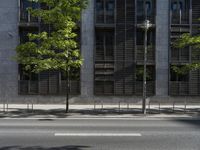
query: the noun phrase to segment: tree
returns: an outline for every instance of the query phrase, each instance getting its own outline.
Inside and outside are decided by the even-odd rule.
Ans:
[[[66,112],[68,111],[69,99],[69,74],[71,69],[76,68],[80,68],[82,64],[82,60],[76,39],[76,35],[75,31],[77,28],[77,24],[80,19],[82,9],[86,8],[87,0],[31,0],[37,3],[39,3],[46,7],[36,9],[30,8],[27,9],[33,17],[39,18],[40,22],[45,25],[51,26],[51,32],[43,31],[37,34],[29,33],[28,36],[29,41],[18,46],[17,45],[16,52],[17,52],[16,59],[19,63],[23,65],[27,71],[30,71],[35,73],[39,73],[43,71],[57,70],[62,71],[66,73],[66,85],[67,89],[66,94]]]
[[[197,51],[196,52],[195,56],[196,55],[200,54],[200,35],[193,35],[187,34],[183,34],[181,37],[174,42],[173,46],[177,48],[184,48],[190,46],[192,47],[193,51]],[[172,66],[172,69],[178,74],[187,74],[189,71],[196,70],[200,69],[200,61],[196,61],[196,62],[189,63],[183,66],[179,67],[176,66]]]

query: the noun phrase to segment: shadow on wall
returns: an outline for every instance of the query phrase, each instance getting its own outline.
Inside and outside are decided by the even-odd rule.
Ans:
[[[0,147],[0,150],[85,150],[89,148],[88,146],[82,146],[72,145],[68,145],[70,146],[55,147],[50,148],[48,147],[35,146],[29,147],[16,146]]]

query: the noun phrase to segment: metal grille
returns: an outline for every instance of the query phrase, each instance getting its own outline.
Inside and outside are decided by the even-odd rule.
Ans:
[[[190,15],[185,15],[187,19],[191,21],[189,21],[181,22],[180,14],[176,13],[173,14],[173,10],[171,10],[171,43],[172,43],[184,33],[190,33],[194,35],[198,35],[199,33],[199,29],[200,21],[198,20],[200,16],[200,1],[198,0],[192,0],[185,2],[185,4],[189,5],[184,8],[191,8],[191,11],[192,10]],[[189,95],[200,95],[200,76],[199,71],[191,71],[189,74],[188,81],[184,81],[178,80],[176,81],[172,81],[172,76],[174,76],[171,71],[171,80],[169,85],[170,87],[170,95],[182,96]],[[175,65],[180,66],[188,63],[195,62],[199,62],[200,58],[199,56],[200,56],[195,49],[190,47],[182,49],[178,49],[171,47],[171,65]],[[171,5],[173,8],[173,3],[177,3],[177,0],[171,0]],[[182,13],[189,14],[189,9],[186,9],[184,13],[183,11]],[[193,4],[190,7],[189,3]],[[177,15],[179,16],[177,18],[176,14]]]
[[[200,1],[198,0],[192,0],[192,24],[200,24],[200,19],[199,21],[200,13]]]
[[[136,88],[142,88],[142,84],[138,85],[136,82],[136,64],[139,59],[138,54],[141,53],[140,59],[142,63],[144,57],[143,53],[144,49],[143,47],[143,43],[139,46],[138,50],[136,44],[137,32],[137,7],[136,5],[138,0],[115,0],[115,19],[113,27],[108,26],[109,22],[102,22],[102,17],[96,16],[96,40],[95,63],[95,82],[94,80],[95,94],[98,95],[140,95],[142,94],[141,90],[136,90]],[[114,39],[114,42],[111,44],[107,44],[108,45],[113,48],[113,57],[106,57],[106,53],[107,49],[106,46],[106,34],[110,34],[109,39]],[[154,41],[151,46],[149,44],[148,59],[149,62],[154,63],[155,59],[155,51],[154,47],[155,41],[155,36],[152,37],[153,41]],[[151,88],[149,91],[149,95],[154,95],[154,82],[151,82]],[[154,12],[155,2],[154,0],[151,2],[153,9],[152,11]],[[106,16],[100,11],[96,14],[102,14],[99,16]],[[100,22],[104,24],[100,26],[98,25]],[[99,3],[100,0],[95,1]]]
[[[19,94],[27,95],[31,94],[50,95],[65,95],[66,93],[66,80],[61,80],[60,75],[60,73],[55,71],[54,72],[50,71],[52,72],[44,72],[39,74],[39,80],[35,81],[27,80],[19,80]],[[80,81],[78,80],[71,80],[70,83],[70,94],[75,95],[80,94]]]

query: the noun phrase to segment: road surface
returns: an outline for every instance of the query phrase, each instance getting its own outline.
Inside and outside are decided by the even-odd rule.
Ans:
[[[75,119],[71,118],[72,119],[0,119],[0,150],[200,150],[200,120],[185,120],[175,119],[171,120],[157,119],[137,119],[125,118],[97,119],[87,118],[83,119],[79,118]]]

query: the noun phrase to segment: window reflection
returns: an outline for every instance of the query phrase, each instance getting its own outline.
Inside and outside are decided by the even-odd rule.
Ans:
[[[190,1],[188,0],[172,0],[171,3],[172,18],[170,19],[172,19],[172,23],[177,24],[186,24],[184,23],[188,24],[189,22],[189,17]]]
[[[21,0],[20,3],[20,16],[21,22],[36,22],[38,21],[37,18],[32,17],[27,10],[27,8],[31,8],[35,9],[39,8],[39,4],[31,0]]]
[[[145,18],[145,14],[147,15],[147,19],[151,21],[152,22],[154,22],[154,17],[155,17],[154,13],[155,9],[155,4],[154,0],[145,0],[147,1],[141,0],[137,0],[137,19],[138,23],[142,23],[143,22]]]
[[[114,16],[115,4],[114,0],[96,0],[96,22],[99,23],[114,23]]]

